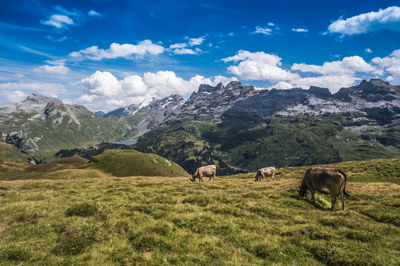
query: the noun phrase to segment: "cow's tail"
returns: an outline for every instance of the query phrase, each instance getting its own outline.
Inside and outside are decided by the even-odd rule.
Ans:
[[[340,169],[337,169],[339,173],[343,175],[345,179],[345,185],[343,191],[345,195],[349,197],[350,195],[345,191],[347,183],[347,176],[345,172]]]

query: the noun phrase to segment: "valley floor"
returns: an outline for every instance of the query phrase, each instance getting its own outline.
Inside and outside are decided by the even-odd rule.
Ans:
[[[274,181],[253,182],[249,174],[223,177],[217,177],[216,183],[192,183],[186,178],[135,177],[119,178],[108,176],[62,180],[26,180],[0,181],[0,264],[87,264],[91,265],[118,264],[144,264],[148,265],[173,264],[231,265],[290,264],[318,265],[323,264],[358,265],[363,264],[400,265],[400,185],[393,183],[375,183],[349,182],[347,190],[351,196],[347,199],[346,211],[329,211],[330,203],[327,195],[317,194],[317,208],[310,203],[310,198],[301,201],[296,198],[296,187],[301,181],[297,178],[291,178],[287,173]],[[84,171],[76,169],[66,173]],[[338,200],[337,210],[341,207]]]

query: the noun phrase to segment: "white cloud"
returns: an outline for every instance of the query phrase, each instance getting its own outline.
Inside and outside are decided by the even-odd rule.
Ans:
[[[294,32],[303,33],[308,32],[308,29],[302,28],[292,28],[293,33]]]
[[[279,29],[280,28],[273,23],[274,22],[270,22],[266,25],[268,26],[261,27],[263,26],[256,26],[255,31],[252,32],[252,34],[262,34],[266,36],[271,36],[274,31],[278,31]]]
[[[187,43],[176,43],[171,45],[170,44],[169,49],[178,49],[187,47]]]
[[[194,55],[198,53],[197,52],[191,49],[187,48],[181,48],[177,49],[174,49],[173,52],[175,54],[185,55],[186,54],[190,54]]]
[[[367,53],[372,53],[372,50],[370,48],[366,48],[364,52]]]
[[[329,25],[328,30],[331,33],[339,33],[343,35],[343,36],[348,35],[360,34],[370,32],[387,29],[387,30],[400,31],[400,7],[395,6],[384,9],[381,9],[377,12],[371,12],[365,13],[345,19],[341,18]]]
[[[11,103],[20,102],[26,98],[29,95],[24,92],[20,90],[11,90],[13,91],[5,90],[0,90],[0,97],[1,97],[3,102],[7,103]],[[0,83],[0,89],[1,87],[2,83],[1,85]]]
[[[61,60],[47,60],[48,65],[44,65],[39,67],[34,68],[34,71],[39,73],[58,74],[64,74],[68,73],[70,69],[69,68],[65,66],[65,59]]]
[[[394,50],[389,56],[385,57],[376,57],[372,59],[372,62],[378,66],[386,72],[384,73],[389,75],[385,78],[389,81],[394,82],[400,82],[400,49],[396,50]]]
[[[45,21],[42,20],[41,22],[42,24],[55,27],[59,29],[62,28],[66,28],[70,25],[74,25],[74,20],[69,17],[65,15],[55,14]]]
[[[351,75],[355,73],[368,73],[377,72],[378,70],[369,64],[364,61],[364,59],[358,56],[353,56],[349,57],[345,57],[341,60],[329,62],[325,62],[321,65],[313,65],[302,63],[298,64],[296,63],[292,65],[291,70],[311,73],[315,73],[325,75]]]
[[[198,46],[202,44],[205,39],[205,38],[206,37],[202,36],[198,38],[190,38],[188,43],[190,47],[191,46]]]
[[[101,17],[101,14],[94,10],[90,10],[88,13],[89,16],[92,16],[97,17],[95,16],[100,17]]]
[[[263,34],[268,36],[272,34],[272,29],[267,27],[264,27],[256,26],[256,30],[253,32],[254,34],[258,33]]]
[[[92,46],[82,50],[70,53],[69,57],[80,58],[85,58],[98,61],[104,59],[113,59],[121,57],[126,58],[130,58],[133,56],[143,56],[147,54],[154,55],[160,54],[164,52],[164,47],[154,43],[150,40],[144,40],[135,45],[127,44],[112,43],[109,49],[99,49],[98,46]]]
[[[236,55],[222,59],[222,61],[236,63],[226,68],[232,73],[241,79],[248,80],[257,80],[268,81],[273,84],[268,88],[289,89],[295,87],[309,88],[309,86],[317,86],[329,88],[331,92],[335,92],[342,87],[347,87],[353,85],[366,76],[381,76],[385,73],[389,73],[388,80],[400,80],[400,49],[394,51],[390,56],[382,58],[374,58],[369,64],[361,56],[355,56],[345,57],[341,60],[325,62],[321,65],[317,65],[302,63],[294,63],[289,70],[283,69],[280,56],[259,52],[252,52],[240,50]]]
[[[193,38],[185,37],[185,39],[189,39],[187,43],[177,43],[170,45],[167,51],[172,52],[170,53],[181,55],[185,55],[189,54],[194,55],[200,54],[202,51],[201,49],[197,47],[193,49],[191,48],[187,48],[189,45],[189,47],[198,46],[202,44],[204,42],[205,38],[206,37],[202,36],[198,38]]]
[[[119,81],[115,76],[108,72],[103,72],[97,71],[90,76],[82,80],[82,84],[86,90],[87,93],[81,96],[78,101],[93,110],[104,110],[109,111],[113,109],[129,105],[133,103],[138,103],[146,99],[166,97],[172,94],[180,94],[186,96],[192,92],[197,90],[200,84],[206,84],[215,85],[220,82],[225,83],[238,79],[234,78],[230,78],[222,76],[216,76],[212,78],[206,78],[200,75],[193,76],[189,80],[185,80],[178,76],[172,71],[166,71],[150,72],[144,73],[143,77],[136,75],[131,75]]]
[[[13,94],[16,90],[28,94],[35,91],[41,94],[46,95],[53,97],[57,97],[59,93],[65,93],[66,91],[64,85],[56,83],[36,82],[10,82],[6,83],[0,83],[0,92],[5,95]],[[8,96],[8,98],[15,97],[11,95]],[[20,97],[24,96],[19,92]]]
[[[110,72],[105,72],[97,71],[90,76],[82,80],[82,83],[85,88],[92,94],[102,96],[113,96],[118,95],[121,91],[121,86],[119,82],[116,77],[111,74]]]
[[[233,66],[229,66],[228,69],[230,72],[236,75],[240,78],[246,80],[267,80],[273,82],[277,82],[281,81],[290,80],[298,77],[298,74],[292,73],[281,68],[281,58],[278,56],[261,52],[257,52],[253,53],[245,50],[240,50],[237,55],[221,59],[225,62],[240,62],[239,65]]]

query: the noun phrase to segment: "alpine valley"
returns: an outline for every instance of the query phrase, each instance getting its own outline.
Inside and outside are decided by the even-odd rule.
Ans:
[[[9,105],[0,105],[0,131],[3,141],[15,145],[22,152],[34,155],[50,156],[61,150],[57,156],[85,155],[89,147],[101,142],[112,142],[118,140],[137,140],[136,144],[130,147],[142,152],[155,153],[177,163],[190,173],[203,164],[218,164],[218,175],[252,171],[270,164],[278,167],[333,163],[342,161],[400,157],[400,87],[391,85],[383,80],[373,79],[351,87],[341,89],[333,95],[327,88],[312,87],[308,89],[294,88],[287,90],[258,90],[252,86],[247,86],[236,81],[215,86],[203,85],[187,99],[179,95],[173,95],[160,99],[154,99],[114,110],[108,113],[92,113],[83,106],[65,104],[58,99],[45,97],[34,93],[21,103]]]

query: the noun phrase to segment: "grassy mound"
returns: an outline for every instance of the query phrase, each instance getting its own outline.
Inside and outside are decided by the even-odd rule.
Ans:
[[[79,156],[71,156],[73,157],[61,158],[55,159],[54,161],[44,164],[40,164],[31,166],[26,169],[28,171],[48,172],[53,171],[65,169],[73,169],[78,168],[84,165],[88,162],[88,160]]]
[[[2,142],[0,142],[0,164],[1,162],[1,161],[5,161],[22,162],[26,162],[28,157],[28,156],[18,151],[13,145]]]
[[[105,150],[102,154],[93,157],[94,161],[88,165],[89,168],[94,169],[98,169],[105,172],[119,177],[126,176],[188,176],[188,173],[181,167],[177,164],[162,157],[154,154],[144,153],[134,150]]]

